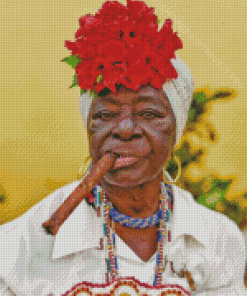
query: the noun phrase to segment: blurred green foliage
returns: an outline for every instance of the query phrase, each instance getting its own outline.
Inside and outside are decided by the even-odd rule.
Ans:
[[[197,149],[194,153],[187,141],[182,139],[181,145],[174,152],[181,162],[181,166],[182,172],[179,181],[179,186],[191,192],[197,202],[213,210],[217,210],[217,204],[221,202],[221,212],[239,225],[243,220],[247,218],[247,208],[243,209],[235,202],[230,202],[225,198],[225,194],[227,191],[233,180],[232,179],[226,180],[209,176],[206,177],[202,180],[195,182],[187,178],[183,177],[183,172],[190,164],[198,162],[205,152],[201,149]],[[192,130],[191,127],[198,122],[201,116],[205,114],[207,102],[214,100],[232,97],[233,92],[228,90],[221,90],[210,96],[203,91],[195,91],[193,97],[192,103],[189,112],[189,117],[184,132],[185,133]],[[166,168],[170,175],[175,178],[178,172],[177,162],[172,158],[171,158]],[[207,190],[203,189],[205,182],[212,184]],[[243,198],[247,198],[247,191],[243,197]]]

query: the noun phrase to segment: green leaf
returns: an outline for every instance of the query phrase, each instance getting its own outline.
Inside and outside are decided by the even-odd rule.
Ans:
[[[80,90],[80,95],[83,95],[86,91],[87,90],[81,89]]]
[[[103,79],[103,75],[99,75],[97,78],[97,83],[100,83]]]
[[[89,95],[92,97],[97,97],[97,94],[95,90],[90,90]]]
[[[214,99],[221,98],[225,98],[230,96],[233,94],[229,91],[221,91],[217,93],[213,96]]]
[[[196,104],[205,104],[207,100],[205,93],[202,91],[198,93],[195,93],[193,98]]]
[[[189,121],[194,121],[196,117],[196,109],[192,107],[191,107],[189,111]]]
[[[81,64],[81,58],[76,55],[72,55],[72,56],[67,57],[62,60],[61,61],[66,63],[72,67],[74,69],[80,62]]]
[[[220,189],[224,191],[226,191],[232,182],[232,180],[222,180],[216,179],[215,182],[215,186]]]
[[[73,83],[71,84],[69,88],[71,88],[78,85],[77,75],[75,73]]]
[[[218,202],[223,202],[221,201],[225,200],[225,194],[229,185],[230,185],[229,181],[224,181],[217,179],[213,179],[211,185],[211,187],[208,192],[199,197],[198,202],[203,205],[209,208],[214,209],[214,208]]]
[[[241,224],[239,223],[241,222],[243,218],[243,214],[239,205],[235,202],[231,203],[230,202],[227,206],[226,215],[237,224]]]
[[[4,194],[0,194],[0,202],[4,202],[5,201],[5,197]]]
[[[207,200],[207,196],[204,192],[204,194],[198,197],[197,201],[198,203],[207,207],[208,207],[206,200]]]

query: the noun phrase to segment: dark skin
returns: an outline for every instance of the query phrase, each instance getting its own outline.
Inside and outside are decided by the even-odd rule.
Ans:
[[[176,125],[175,118],[170,104],[163,90],[158,90],[149,85],[145,85],[135,92],[121,85],[116,96],[111,92],[105,96],[98,97],[92,109],[92,118],[89,117],[90,126],[89,131],[91,138],[90,148],[91,150],[92,164],[96,164],[106,151],[110,151],[119,153],[125,156],[137,156],[141,160],[137,163],[127,167],[122,167],[118,169],[109,171],[101,181],[101,185],[104,191],[115,208],[122,213],[135,218],[144,218],[153,215],[159,208],[160,183],[163,178],[162,169],[167,163],[171,155],[172,148],[175,142],[176,130]],[[144,261],[148,261],[157,250],[157,225],[144,229],[127,228],[116,222],[115,223],[115,231],[136,254]]]

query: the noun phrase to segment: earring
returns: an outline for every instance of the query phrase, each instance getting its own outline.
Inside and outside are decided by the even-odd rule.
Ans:
[[[178,169],[178,173],[175,180],[171,181],[169,180],[168,184],[169,183],[176,183],[180,177],[181,175],[181,170],[182,166],[181,168],[181,163],[179,159],[175,154],[173,150],[172,152],[172,157],[170,158],[173,158],[177,163]]]

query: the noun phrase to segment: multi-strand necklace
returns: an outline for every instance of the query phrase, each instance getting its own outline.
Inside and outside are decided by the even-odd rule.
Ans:
[[[106,258],[105,256],[107,270],[106,275],[106,283],[117,279],[119,275],[118,272],[118,265],[116,253],[115,232],[114,222],[118,222],[124,226],[135,228],[145,228],[159,223],[158,234],[158,249],[156,253],[156,259],[155,274],[153,284],[153,286],[157,285],[161,285],[162,277],[167,262],[164,258],[163,250],[165,242],[171,242],[171,230],[170,219],[172,211],[172,199],[173,197],[170,191],[171,186],[161,181],[160,200],[160,209],[153,215],[147,218],[142,219],[129,217],[119,212],[114,208],[99,184],[92,190],[91,203],[93,200],[97,212],[97,216],[102,218],[103,230],[104,236],[101,241],[101,247],[105,249],[106,253]]]

